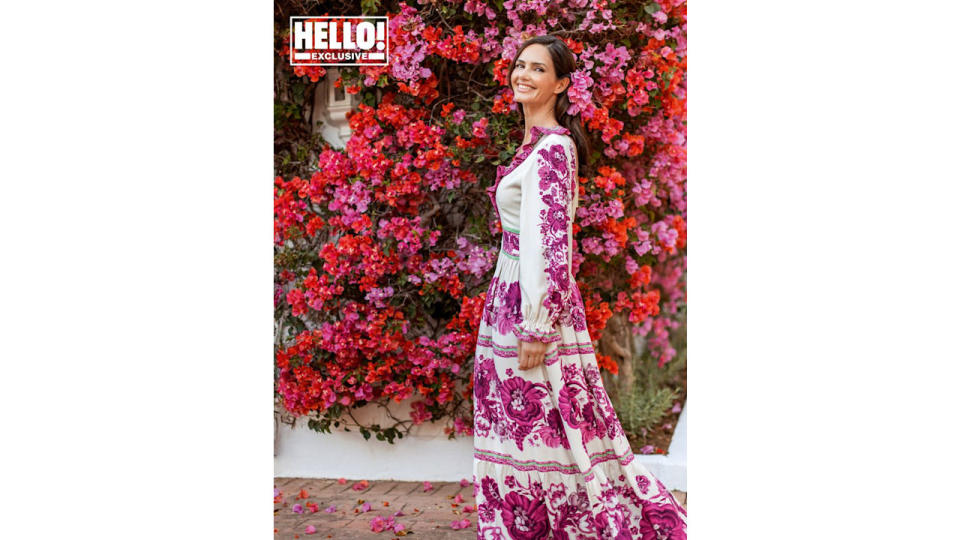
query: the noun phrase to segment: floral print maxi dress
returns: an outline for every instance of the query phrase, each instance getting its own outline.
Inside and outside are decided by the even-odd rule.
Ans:
[[[572,223],[578,203],[576,148],[567,128],[532,128],[532,141],[521,147],[509,167],[499,167],[495,185],[487,189],[504,229],[495,273],[488,290],[479,330],[474,369],[474,490],[478,507],[478,540],[600,539],[686,539],[686,511],[663,484],[636,460],[604,388],[586,322],[584,305],[572,274]],[[548,343],[544,364],[526,371],[519,370],[517,347],[519,340]]]

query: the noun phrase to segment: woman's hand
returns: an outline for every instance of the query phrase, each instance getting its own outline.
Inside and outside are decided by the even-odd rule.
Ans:
[[[519,370],[526,370],[534,368],[543,363],[548,344],[543,342],[533,341],[529,342],[519,341],[518,346]]]

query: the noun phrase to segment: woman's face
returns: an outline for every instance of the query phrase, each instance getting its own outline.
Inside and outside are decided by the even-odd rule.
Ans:
[[[510,78],[514,96],[514,101],[528,105],[539,106],[547,103],[557,94],[561,93],[569,82],[569,78],[558,79],[550,55],[546,46],[539,44],[532,44],[525,48],[518,58]]]

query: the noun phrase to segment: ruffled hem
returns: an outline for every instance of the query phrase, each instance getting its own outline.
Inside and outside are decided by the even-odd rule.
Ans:
[[[543,463],[533,467],[491,460],[491,452],[478,450],[474,458],[474,490],[478,508],[478,538],[485,538],[494,531],[500,530],[503,538],[514,537],[508,533],[515,524],[514,518],[520,511],[530,519],[525,526],[543,535],[529,538],[552,538],[555,532],[563,530],[572,538],[583,540],[649,538],[686,539],[687,512],[669,490],[643,467],[634,463],[625,466],[615,458],[595,465],[585,475],[574,465],[558,468],[556,462]],[[523,464],[539,463],[528,461]]]
[[[550,343],[560,341],[561,337],[560,332],[552,326],[545,330],[542,326],[538,327],[531,327],[531,323],[523,322],[513,327],[513,333],[517,338],[518,341],[531,342],[538,341],[536,342]]]

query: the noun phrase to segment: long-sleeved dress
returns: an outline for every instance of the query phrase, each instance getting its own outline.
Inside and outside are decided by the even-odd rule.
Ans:
[[[578,203],[577,153],[568,129],[560,126],[552,128],[533,127],[531,142],[522,146],[509,167],[499,166],[496,183],[487,189],[503,228],[501,248],[483,310],[474,365],[474,490],[478,507],[478,540],[686,539],[686,511],[664,485],[636,460],[602,383],[580,293],[572,275],[572,223]],[[530,370],[519,370],[517,346],[519,340],[547,342],[548,346],[543,364]]]

